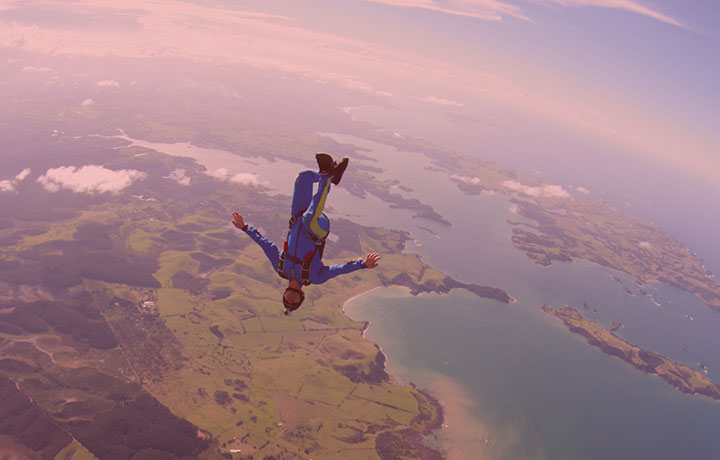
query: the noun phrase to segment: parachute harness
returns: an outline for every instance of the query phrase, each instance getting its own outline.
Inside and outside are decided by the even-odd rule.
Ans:
[[[319,238],[311,232],[307,231],[308,234],[315,243],[315,249],[307,253],[304,259],[300,259],[287,253],[288,249],[288,242],[290,234],[294,225],[301,217],[308,208],[304,208],[290,218],[289,223],[289,229],[288,236],[284,243],[283,251],[280,256],[277,269],[279,276],[285,279],[289,279],[285,273],[284,266],[286,259],[295,264],[301,266],[301,278],[302,284],[306,286],[311,284],[310,279],[310,267],[315,255],[319,252],[321,258],[324,250],[326,238]],[[302,221],[300,221],[300,227],[302,227]],[[294,267],[293,269],[293,277],[294,275]]]

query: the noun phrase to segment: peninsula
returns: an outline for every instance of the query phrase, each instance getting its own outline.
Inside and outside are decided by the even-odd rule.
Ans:
[[[684,393],[696,395],[704,395],[716,400],[720,401],[720,387],[709,380],[702,370],[694,369],[688,366],[677,363],[662,355],[645,350],[614,335],[612,331],[584,318],[578,311],[570,307],[554,308],[544,305],[541,310],[561,320],[568,328],[572,332],[583,336],[589,344],[599,349],[604,353],[619,358],[637,369],[647,373],[657,375],[668,384]]]

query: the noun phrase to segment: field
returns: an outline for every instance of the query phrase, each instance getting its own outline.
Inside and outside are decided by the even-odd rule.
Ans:
[[[418,257],[403,252],[406,235],[400,232],[363,227],[344,220],[333,228],[342,245],[328,250],[325,263],[339,263],[375,250],[383,253],[382,270],[362,271],[308,288],[305,305],[287,318],[279,301],[283,286],[260,249],[228,224],[229,209],[192,206],[202,213],[170,213],[157,203],[138,200],[91,206],[74,219],[58,221],[4,249],[2,258],[13,263],[14,273],[4,272],[4,302],[0,317],[0,374],[7,379],[8,391],[20,391],[29,397],[28,416],[55,427],[55,441],[37,452],[59,458],[129,458],[130,452],[157,452],[165,459],[182,454],[177,445],[188,430],[197,431],[182,448],[202,458],[216,458],[219,453],[236,457],[279,458],[291,454],[299,458],[378,458],[398,449],[411,457],[427,455],[432,450],[406,444],[377,444],[378,435],[400,432],[394,438],[410,439],[408,430],[419,435],[439,423],[440,407],[410,385],[396,385],[384,371],[384,358],[377,346],[361,338],[364,324],[351,321],[340,310],[344,300],[394,279],[418,290],[449,290],[450,278],[424,265]],[[112,438],[118,419],[136,425],[137,436]],[[48,286],[45,266],[63,264],[62,276],[55,275]],[[258,195],[266,207],[279,206],[279,199]],[[8,283],[19,270],[27,283]],[[20,438],[37,436],[28,428]],[[154,433],[150,438],[140,436],[143,431]],[[19,222],[6,231],[18,231]]]

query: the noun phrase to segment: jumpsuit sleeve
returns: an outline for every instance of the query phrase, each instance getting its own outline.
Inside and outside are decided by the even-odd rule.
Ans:
[[[362,269],[366,268],[363,259],[359,259],[343,264],[337,264],[329,266],[323,265],[321,267],[315,275],[315,279],[311,280],[314,284],[321,284],[337,276],[350,273]]]
[[[273,269],[277,270],[280,256],[280,252],[276,244],[261,235],[257,229],[248,225],[244,232],[250,236],[262,249],[272,265]]]

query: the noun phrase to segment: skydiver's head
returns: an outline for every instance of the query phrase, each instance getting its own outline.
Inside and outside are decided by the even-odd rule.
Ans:
[[[290,280],[289,284],[283,294],[283,304],[285,308],[285,315],[286,315],[300,307],[304,300],[304,292],[302,291],[302,287],[295,279]]]

